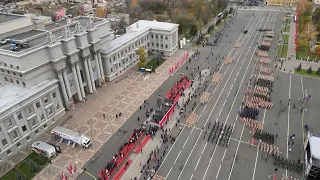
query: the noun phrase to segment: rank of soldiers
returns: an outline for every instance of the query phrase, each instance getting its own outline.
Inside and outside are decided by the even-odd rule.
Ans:
[[[209,123],[208,127],[207,127],[209,131],[205,131],[205,133],[203,137],[205,140],[206,136],[209,143],[211,140],[212,144],[214,142],[219,145],[226,146],[227,146],[233,130],[233,126],[229,125],[224,125],[223,123],[215,122],[214,123],[210,131],[211,123]],[[208,132],[210,134],[207,136]]]
[[[260,139],[264,142],[266,142],[270,144],[274,144],[274,138],[275,136],[273,134],[266,132],[262,130],[257,130],[253,135],[254,138],[256,139]]]
[[[278,167],[286,169],[290,171],[294,171],[298,173],[302,173],[303,169],[303,163],[299,160],[295,161],[289,160],[283,157],[277,156],[274,157],[274,162],[273,164]]]

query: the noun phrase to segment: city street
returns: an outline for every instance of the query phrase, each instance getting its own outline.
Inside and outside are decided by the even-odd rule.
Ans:
[[[258,73],[261,65],[254,53],[257,49],[256,44],[262,39],[261,32],[257,31],[258,28],[267,28],[275,30],[275,37],[269,52],[270,59],[274,60],[281,24],[286,13],[278,10],[265,9],[262,11],[245,9],[237,11],[236,21],[227,28],[219,44],[214,47],[210,46],[188,47],[188,50],[194,51],[199,50],[200,54],[197,59],[183,65],[174,76],[168,78],[148,99],[151,107],[155,107],[156,98],[159,93],[165,95],[179,78],[181,73],[190,76],[193,68],[215,68],[218,62],[222,63],[218,73],[223,74],[218,84],[210,85],[207,91],[210,95],[207,104],[197,106],[194,112],[198,115],[197,123],[191,127],[185,126],[188,116],[180,119],[179,127],[171,129],[171,134],[178,134],[175,142],[169,145],[169,149],[159,169],[156,174],[170,180],[175,179],[179,180],[192,179],[196,180],[200,179],[207,180],[217,179],[221,180],[256,179],[266,179],[274,173],[279,178],[283,175],[295,177],[301,179],[302,175],[279,168],[275,173],[272,156],[266,161],[260,158],[262,153],[257,151],[257,146],[250,147],[251,138],[250,131],[239,119],[238,110],[243,100],[245,91],[253,75]],[[304,123],[314,128],[317,124],[315,117],[319,114],[315,108],[320,98],[320,93],[316,91],[318,84],[318,79],[298,76],[290,73],[279,72],[274,70],[275,81],[273,85],[273,91],[271,98],[274,105],[272,109],[260,109],[258,120],[264,123],[264,131],[274,134],[278,134],[274,144],[279,147],[282,156],[295,161],[302,157],[302,140],[305,135],[303,129]],[[114,133],[102,148],[109,151],[102,156],[97,153],[93,156],[99,158],[94,162],[88,162],[85,166],[89,173],[83,173],[76,179],[89,179],[91,175],[95,177],[131,133],[124,134]],[[228,146],[222,146],[207,140],[208,125],[217,122],[233,126],[233,131]],[[139,127],[136,117],[145,117],[145,110],[137,110],[124,124],[121,128],[129,130]],[[302,104],[297,100],[302,98],[307,94],[313,97],[307,102]],[[295,145],[288,145],[288,137],[294,134],[296,135]],[[228,57],[232,58],[230,64],[224,64],[224,60]],[[299,109],[300,105],[307,109],[301,113]],[[263,67],[273,68],[273,62]],[[248,34],[243,34],[240,30],[248,30]],[[293,148],[291,152],[287,152],[289,148]],[[144,179],[144,173],[139,179]],[[186,110],[190,113],[191,108]]]

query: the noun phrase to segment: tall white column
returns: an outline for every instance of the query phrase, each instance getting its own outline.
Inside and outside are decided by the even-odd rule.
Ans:
[[[63,69],[63,76],[65,83],[67,91],[67,92],[69,99],[72,99],[72,95],[69,82],[68,77],[67,79],[66,69]]]
[[[89,75],[90,73],[91,82],[93,90],[94,91],[96,91],[96,89],[94,81],[93,71],[92,70],[91,60],[89,57],[88,61]]]
[[[85,58],[84,61],[84,67],[86,75],[87,83],[89,89],[89,93],[93,93],[92,85],[91,80],[91,79],[88,66],[88,58]]]
[[[101,55],[99,51],[97,54],[99,63],[100,64],[101,76],[101,78],[102,76],[104,80],[105,79],[104,70],[102,63]]]
[[[64,82],[61,70],[59,70],[58,73],[58,77],[60,84],[64,100],[67,105],[68,103],[68,96],[66,91],[66,87]]]
[[[86,96],[84,90],[83,84],[82,80],[79,66],[79,62],[77,63],[76,64],[76,69],[79,82],[80,89],[82,97],[84,98]]]
[[[101,81],[101,76],[100,65],[97,54],[95,51],[94,56],[94,60],[95,58],[97,68],[98,76],[99,79],[98,80],[99,86],[101,86],[101,82],[100,79]]]
[[[83,100],[79,85],[79,83],[76,71],[75,65],[74,62],[71,66],[72,70],[72,73],[74,77],[76,89],[77,91],[78,100],[82,101]]]

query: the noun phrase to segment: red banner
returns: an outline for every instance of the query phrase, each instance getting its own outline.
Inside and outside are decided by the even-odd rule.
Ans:
[[[175,105],[172,105],[170,109],[169,109],[165,115],[161,120],[159,123],[160,127],[163,127],[163,125],[170,117],[174,109]]]

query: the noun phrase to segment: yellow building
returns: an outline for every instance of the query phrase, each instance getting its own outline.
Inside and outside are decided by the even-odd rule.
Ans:
[[[268,5],[273,5],[277,6],[280,5],[278,6],[286,5],[293,6],[297,4],[298,0],[267,0]]]

